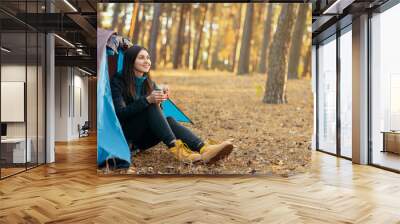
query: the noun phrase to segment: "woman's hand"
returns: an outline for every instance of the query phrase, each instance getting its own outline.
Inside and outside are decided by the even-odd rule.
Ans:
[[[162,90],[154,90],[150,95],[146,97],[146,100],[151,104],[153,103],[158,104],[164,101],[165,99],[165,98],[164,94]]]
[[[165,99],[168,99],[169,97],[169,89],[168,85],[164,85],[163,88],[163,92],[165,95]]]

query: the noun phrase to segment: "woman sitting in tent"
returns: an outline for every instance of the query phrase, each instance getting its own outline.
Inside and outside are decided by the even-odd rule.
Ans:
[[[190,130],[180,124],[172,117],[165,118],[159,104],[168,98],[169,92],[168,88],[159,90],[152,80],[149,72],[151,65],[150,57],[147,49],[137,45],[135,45],[125,51],[123,72],[121,76],[115,76],[111,81],[111,89],[112,97],[116,113],[122,127],[125,138],[140,150],[144,150],[156,145],[161,141],[169,148],[169,150],[178,160],[183,161],[213,163],[229,155],[233,149],[233,145],[230,139],[219,144],[213,145],[206,144]]]

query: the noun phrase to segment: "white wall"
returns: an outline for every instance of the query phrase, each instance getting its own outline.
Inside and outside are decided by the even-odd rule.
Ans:
[[[25,65],[2,65],[1,68],[1,81],[4,82],[9,82],[7,81],[14,82],[16,81],[21,82],[25,82],[25,76],[26,72],[25,69],[26,69]],[[25,137],[25,127],[24,122],[7,122],[7,133],[9,137]],[[9,109],[7,108],[1,108],[1,111]],[[32,67],[28,67],[28,71],[32,69]],[[21,109],[24,110],[24,108]]]
[[[74,102],[72,125],[73,129],[71,134],[74,136],[78,137],[78,130],[77,128],[78,124],[83,125],[85,121],[88,121],[88,79],[89,78],[81,76],[84,74],[80,72],[81,71],[75,69],[74,72],[75,73],[74,78],[74,90],[73,94]],[[78,71],[78,76],[77,74]]]
[[[55,141],[67,141],[79,138],[78,128],[78,124],[83,125],[88,119],[88,78],[81,72],[78,69],[70,67],[56,67],[56,73],[55,112],[56,126]]]
[[[1,68],[1,81],[16,81],[25,82],[26,69],[25,65],[2,65]],[[10,137],[25,137],[25,122],[7,122],[7,136]],[[32,66],[28,66],[28,74],[33,68]],[[34,94],[32,94],[27,93],[28,97]],[[1,110],[7,110],[7,108],[1,108]]]
[[[25,82],[25,65],[2,65],[1,67],[2,71],[1,73],[2,77],[2,81],[21,81]],[[28,65],[28,70],[33,68],[29,66]]]
[[[68,89],[70,81],[70,77],[68,75],[68,67],[56,67],[55,70],[55,128],[55,141],[68,141],[68,115],[69,117],[68,110],[69,107],[68,102],[69,98],[68,93]]]

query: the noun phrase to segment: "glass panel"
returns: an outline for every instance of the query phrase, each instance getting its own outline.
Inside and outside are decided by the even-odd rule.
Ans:
[[[340,109],[341,131],[341,155],[347,157],[352,158],[352,34],[351,30],[341,35],[340,40],[340,66],[341,70],[340,75]]]
[[[27,109],[27,141],[31,150],[31,161],[27,164],[29,169],[31,167],[37,166],[38,154],[38,141],[37,137],[38,127],[38,110],[37,106],[38,102],[38,93],[37,95],[38,88],[37,83],[38,77],[38,33],[34,30],[28,29],[27,40],[27,51],[28,55],[27,68]],[[38,20],[38,16],[33,16],[39,11],[38,6],[38,2],[35,1],[31,2],[27,2],[27,6],[26,10],[27,14],[26,19],[31,23],[37,24]]]
[[[400,107],[399,103],[400,89],[400,64],[398,60],[398,56],[400,51],[400,46],[398,42],[400,38],[400,33],[397,29],[393,29],[400,20],[400,4],[380,14],[375,15],[371,20],[372,30],[372,78],[371,82],[372,88],[372,114],[372,163],[393,169],[400,170]]]
[[[45,50],[45,34],[39,34],[38,56],[39,60],[38,67],[38,163],[41,164],[45,163],[45,68],[45,61],[46,57]]]
[[[318,99],[319,101],[318,106],[319,126],[318,133],[319,137],[318,142],[318,148],[321,150],[332,153],[336,153],[336,42],[335,37],[332,37],[330,41],[326,43],[319,46],[318,51]]]
[[[313,124],[313,130],[312,145],[312,149],[315,150],[316,148],[316,132],[317,122],[316,124],[317,118],[317,111],[316,104],[317,106],[316,99],[317,101],[316,90],[316,84],[317,86],[316,79],[316,64],[317,66],[316,57],[316,46],[314,45],[312,45],[312,81],[313,101],[314,110],[313,117],[314,115]]]
[[[1,108],[1,119],[4,129],[3,138],[1,142],[1,154],[2,178],[26,170],[26,162],[30,160],[30,150],[27,151],[26,132],[26,122],[25,113],[26,103],[25,98],[26,94],[27,56],[26,52],[27,48],[26,40],[26,26],[18,20],[20,13],[26,10],[26,3],[21,1],[2,1],[1,5],[3,9],[6,9],[9,13],[0,12],[1,26],[1,55]]]
[[[25,111],[26,67],[26,33],[2,33],[1,37],[1,41],[3,49],[7,49],[6,51],[2,50],[1,63],[1,123],[6,125],[7,132],[1,141],[2,170],[2,177],[6,176],[25,170],[25,162],[30,160],[30,151],[26,152],[26,132]]]
[[[30,156],[31,157],[28,161],[28,168],[32,167],[37,165],[38,150],[37,135],[38,130],[37,117],[37,105],[38,101],[37,91],[38,90],[37,86],[38,66],[37,68],[38,60],[38,48],[37,50],[38,42],[38,36],[36,32],[27,34],[28,42],[28,51],[27,74],[27,93],[26,97],[27,105],[27,139],[28,147],[27,149],[31,151]]]
[[[0,62],[1,66],[2,97],[2,104],[1,108],[4,133],[7,132],[3,137],[0,160],[0,167],[6,167],[1,169],[1,178],[37,165],[39,163],[44,163],[45,159],[44,135],[45,131],[45,82],[44,68],[45,62],[45,38],[44,34],[37,33],[35,27],[38,21],[31,21],[37,18],[36,13],[41,13],[45,11],[45,1],[5,0],[1,0],[0,7],[6,11],[0,12],[1,34],[2,57]],[[3,100],[4,96],[7,100]]]

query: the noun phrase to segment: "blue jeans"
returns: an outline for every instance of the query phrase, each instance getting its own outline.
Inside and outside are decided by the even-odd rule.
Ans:
[[[161,141],[168,146],[171,147],[171,142],[178,139],[187,144],[192,151],[199,151],[204,146],[204,142],[190,130],[177,122],[174,118],[170,117],[165,118],[160,107],[155,104],[151,104],[147,108],[125,122],[121,123],[126,139],[132,143],[136,147],[142,150],[150,148],[156,145]]]

